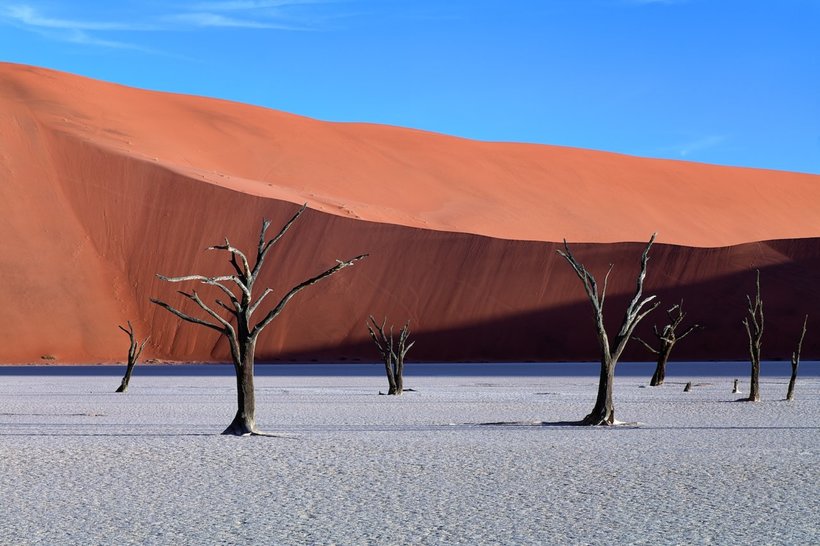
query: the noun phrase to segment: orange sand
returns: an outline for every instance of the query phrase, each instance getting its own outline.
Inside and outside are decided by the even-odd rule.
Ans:
[[[226,101],[143,91],[33,67],[0,63],[0,224],[6,239],[0,247],[0,362],[29,362],[51,354],[60,362],[110,361],[123,358],[128,341],[115,325],[131,318],[141,332],[152,336],[147,356],[191,360],[226,359],[227,351],[214,332],[183,323],[147,302],[154,295],[181,305],[173,286],[157,281],[153,274],[220,273],[226,271],[224,258],[201,250],[228,235],[235,245],[253,245],[263,215],[281,223],[304,201],[310,208],[273,258],[269,285],[282,289],[334,263],[334,259],[369,251],[370,259],[299,296],[261,339],[258,353],[264,358],[376,358],[366,341],[365,316],[388,314],[396,323],[412,318],[420,339],[414,354],[425,359],[553,359],[594,357],[588,313],[578,282],[553,250],[561,238],[591,243],[577,247],[592,269],[603,272],[610,261],[616,263],[610,307],[613,320],[623,311],[618,302],[631,290],[639,244],[600,244],[645,241],[653,230],[660,233],[648,281],[670,306],[684,295],[694,318],[711,326],[680,351],[693,358],[743,358],[742,326],[743,296],[753,288],[750,268],[765,267],[763,282],[771,327],[770,358],[787,356],[801,315],[820,304],[813,272],[818,271],[820,176],[649,159],[552,146],[479,142],[425,132],[370,124],[330,123]],[[807,353],[820,348],[807,338]]]

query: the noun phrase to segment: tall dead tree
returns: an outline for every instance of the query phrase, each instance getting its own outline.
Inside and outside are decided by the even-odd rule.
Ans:
[[[676,330],[685,319],[686,313],[682,311],[683,300],[681,303],[675,305],[666,311],[669,321],[660,331],[656,325],[653,325],[653,332],[659,342],[658,348],[653,347],[639,337],[633,335],[633,339],[644,345],[648,350],[657,355],[657,363],[655,371],[650,382],[650,386],[658,386],[663,384],[665,379],[666,366],[672,350],[675,344],[697,329],[702,327],[697,323],[689,327],[686,331],[679,335],[676,334]]]
[[[277,304],[265,314],[263,318],[254,324],[251,317],[273,290],[267,287],[258,297],[254,298],[255,285],[267,256],[271,249],[284,235],[306,209],[304,204],[280,230],[274,238],[265,239],[270,223],[267,219],[263,220],[253,265],[245,253],[232,246],[226,238],[224,244],[211,246],[208,250],[224,251],[230,255],[229,262],[235,274],[216,276],[192,275],[176,277],[157,276],[162,280],[173,283],[193,281],[220,290],[228,299],[228,304],[216,298],[215,303],[227,313],[227,319],[204,303],[195,290],[190,292],[178,291],[183,296],[194,303],[210,318],[202,319],[187,314],[158,299],[150,300],[183,320],[212,329],[227,338],[235,370],[237,389],[237,411],[233,420],[223,433],[234,435],[257,435],[262,433],[258,431],[255,420],[254,357],[257,340],[260,334],[282,311],[290,300],[300,291],[330,276],[362,259],[368,255],[360,255],[345,261],[337,260],[337,265],[298,284],[285,293]]]
[[[808,315],[805,317],[801,334],[796,351],[792,353],[791,362],[791,368],[792,370],[787,392],[786,400],[791,402],[794,398],[794,390],[796,381],[803,341],[806,333]]]
[[[760,271],[756,269],[756,295],[754,301],[747,294],[747,301],[748,305],[747,310],[748,316],[742,320],[745,327],[749,341],[748,346],[751,364],[750,390],[748,398],[742,400],[747,401],[760,401],[759,384],[762,338],[764,326],[763,303],[760,292]]]
[[[611,341],[605,329],[603,311],[608,279],[613,267],[611,264],[608,270],[600,293],[595,278],[572,254],[565,239],[564,250],[556,251],[567,260],[582,283],[593,308],[595,325],[601,355],[600,359],[601,365],[598,392],[594,408],[580,423],[584,425],[610,425],[615,423],[615,415],[612,394],[613,390],[615,367],[635,328],[640,321],[657,306],[658,302],[649,305],[655,299],[654,295],[643,297],[643,286],[647,268],[649,251],[657,234],[653,233],[641,257],[635,294],[627,307],[619,332]]]
[[[127,321],[128,330],[121,325],[117,327],[129,336],[130,344],[128,354],[127,366],[125,374],[122,380],[121,384],[115,392],[119,393],[123,393],[127,392],[133,369],[139,358],[150,336],[144,340],[140,344],[136,339],[133,327],[130,321]]]
[[[384,362],[388,381],[388,395],[401,395],[403,391],[403,378],[404,362],[406,355],[416,342],[407,343],[409,335],[409,320],[401,329],[397,339],[394,339],[392,324],[386,332],[386,317],[380,326],[371,315],[367,324],[366,324],[371,338],[374,342]]]

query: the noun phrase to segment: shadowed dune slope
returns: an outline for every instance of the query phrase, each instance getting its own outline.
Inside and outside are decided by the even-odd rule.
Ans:
[[[665,308],[683,297],[690,316],[708,327],[680,344],[676,356],[690,358],[744,358],[745,344],[740,320],[759,266],[768,318],[764,357],[788,357],[804,314],[820,305],[817,273],[820,269],[820,176],[648,159],[551,146],[479,142],[394,127],[320,121],[236,103],[138,90],[37,68],[0,63],[0,219],[5,237],[0,253],[0,362],[31,362],[52,354],[58,362],[107,361],[123,358],[128,341],[115,325],[132,318],[141,334],[152,334],[147,356],[183,360],[225,360],[228,352],[214,332],[182,322],[147,301],[152,295],[183,306],[172,285],[158,281],[153,274],[227,273],[225,257],[202,249],[227,237],[239,248],[253,246],[262,216],[278,227],[305,201],[309,209],[270,257],[269,275],[261,283],[281,291],[344,258],[367,251],[369,259],[302,293],[263,335],[257,352],[262,359],[374,359],[363,323],[369,313],[398,323],[410,318],[420,339],[412,354],[427,360],[591,359],[596,355],[589,311],[577,278],[554,251],[565,236],[592,271],[603,275],[609,263],[615,263],[607,309],[613,321],[619,319],[631,290],[642,244],[653,230],[660,233],[650,264],[648,287],[662,297]],[[820,345],[809,334],[805,354],[820,355]],[[632,357],[645,356],[634,346]]]

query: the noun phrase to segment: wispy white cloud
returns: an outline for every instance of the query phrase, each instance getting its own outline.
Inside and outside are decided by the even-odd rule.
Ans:
[[[37,9],[28,5],[13,5],[2,9],[1,13],[4,18],[14,21],[26,26],[41,28],[92,31],[141,31],[156,30],[156,26],[122,22],[80,20],[56,18],[42,15]]]
[[[230,17],[221,14],[206,12],[190,12],[171,15],[163,17],[163,20],[172,23],[180,23],[196,27],[212,27],[235,28],[264,29],[295,30],[307,30],[307,27],[301,27],[294,25],[289,25],[284,23],[270,22],[263,20],[255,20]]]
[[[59,40],[84,45],[140,51],[148,53],[159,53],[156,51],[136,44],[113,40],[102,39],[89,34],[83,30],[75,29],[67,29],[61,36],[54,36]]]
[[[144,31],[157,30],[157,26],[127,22],[84,20],[45,16],[37,9],[28,5],[13,5],[0,8],[0,25],[4,21],[8,24],[12,24],[38,34],[52,40],[90,46],[139,51],[147,53],[158,53],[154,50],[134,43],[100,37],[97,33],[133,31]]]
[[[339,0],[213,0],[178,5],[164,12],[144,13],[141,19],[129,20],[124,17],[116,17],[103,20],[92,17],[60,17],[48,13],[33,2],[0,6],[0,27],[4,24],[16,26],[54,40],[91,46],[136,50],[154,53],[159,52],[122,39],[123,34],[143,32],[169,32],[216,28],[296,31],[317,30],[316,22],[303,14],[299,17],[287,12],[289,7],[332,3]],[[116,2],[109,10],[116,13]]]

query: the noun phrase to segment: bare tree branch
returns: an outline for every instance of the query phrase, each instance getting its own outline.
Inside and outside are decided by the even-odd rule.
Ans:
[[[215,245],[208,247],[208,250],[223,250],[231,253],[233,262],[237,256],[241,259],[242,265],[241,269],[237,263],[234,267],[238,274],[246,278],[249,276],[251,269],[246,256],[244,253],[230,244],[226,237],[224,245]]]
[[[221,333],[225,333],[225,330],[222,326],[208,322],[186,314],[174,308],[161,300],[150,298],[151,302],[164,308],[181,319],[189,322],[207,327],[217,331]]]
[[[294,223],[308,207],[306,202],[281,229],[278,234],[265,244],[264,239],[265,232],[270,222],[265,219],[260,236],[260,240],[258,249],[257,260],[252,272],[251,276],[255,279],[270,249],[281,239]]]
[[[599,306],[601,310],[603,310],[605,298],[606,296],[608,284],[608,280],[615,264],[610,264],[607,272],[605,276],[601,293],[600,298],[600,302]]]
[[[196,291],[189,293],[182,291],[177,292],[195,303],[204,311],[219,322],[228,333],[233,333],[233,328],[230,323],[209,307],[200,299]]]
[[[176,277],[168,277],[164,275],[158,274],[155,276],[164,281],[174,283],[189,281],[197,281],[210,286],[214,286],[218,288],[228,295],[234,307],[239,308],[239,301],[231,290],[221,282],[227,281],[231,281],[235,283],[243,290],[244,286],[238,277],[229,275],[227,276],[209,277],[201,275],[192,275]]]
[[[250,306],[248,310],[248,318],[250,318],[259,306],[267,296],[273,292],[272,288],[267,288],[263,293],[257,300],[257,301]]]
[[[367,254],[363,254],[350,259],[346,261],[337,261],[337,265],[307,280],[292,288],[268,314],[258,323],[254,326],[250,332],[250,337],[254,340],[264,328],[275,318],[279,315],[289,301],[299,292],[305,288],[318,282],[326,278],[347,267],[351,266],[356,262],[368,256]]]
[[[695,323],[683,333],[681,335],[677,336],[677,341],[681,340],[693,332],[700,329],[704,329],[702,328],[704,327],[697,323]]]
[[[645,341],[639,337],[637,336],[632,336],[632,339],[642,344],[651,352],[655,354],[659,354],[660,352],[659,350],[654,348],[651,346]]]

